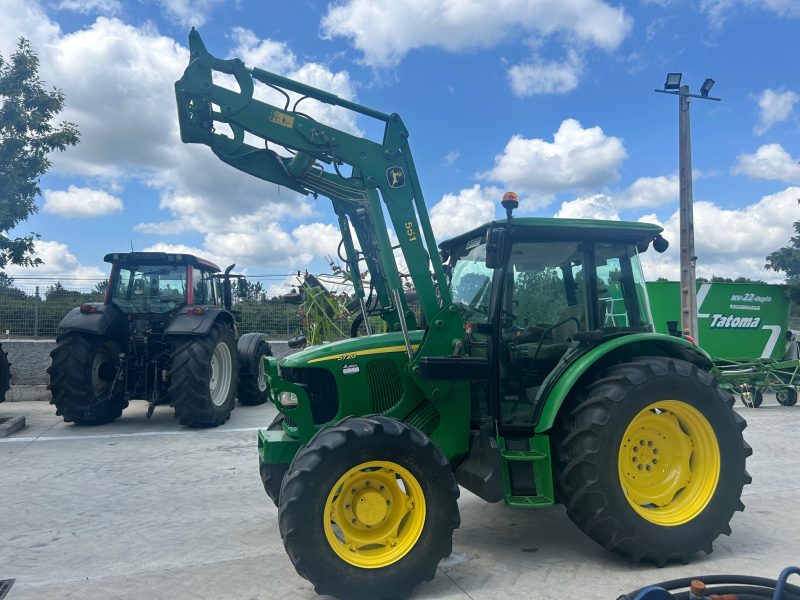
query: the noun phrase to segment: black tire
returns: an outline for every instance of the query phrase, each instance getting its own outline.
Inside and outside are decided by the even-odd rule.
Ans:
[[[124,382],[118,381],[114,382],[118,372],[121,348],[117,341],[105,338],[74,333],[69,333],[58,339],[56,347],[51,351],[51,365],[47,370],[50,376],[49,388],[52,395],[51,404],[56,406],[56,414],[62,416],[65,422],[72,422],[78,425],[100,425],[117,419],[128,405],[125,395]]]
[[[264,463],[259,454],[259,471],[265,491],[274,504],[278,507],[282,481],[285,474],[289,468],[289,464],[283,463]],[[268,427],[267,431],[276,431],[283,429],[284,415],[279,413]]]
[[[168,392],[175,410],[175,415],[181,425],[193,427],[215,427],[227,421],[234,407],[239,367],[233,331],[226,323],[217,321],[207,335],[187,337],[179,340],[172,351],[170,380]]]
[[[760,390],[752,386],[748,386],[741,392],[741,403],[750,408],[759,408],[763,402],[763,392]]]
[[[260,342],[254,354],[257,367],[257,374],[241,372],[238,388],[238,397],[240,404],[250,406],[262,405],[269,400],[268,385],[265,376],[263,365],[263,357],[272,356],[271,348],[267,342]]]
[[[405,423],[385,417],[348,417],[335,425],[321,430],[296,454],[289,471],[283,479],[279,508],[279,526],[286,550],[298,573],[312,583],[317,593],[351,600],[407,597],[418,583],[434,579],[439,561],[451,553],[453,532],[460,524],[457,500],[459,493],[447,459],[426,435]],[[410,473],[424,500],[424,517],[419,535],[403,553],[383,566],[365,568],[343,560],[337,552],[347,551],[331,546],[323,526],[331,526],[324,518],[329,494],[344,494],[351,485],[337,486],[340,478],[373,460],[404,469]],[[362,489],[377,494],[377,487],[370,488],[368,480]],[[369,468],[365,467],[359,474],[369,476]],[[411,489],[401,477],[393,482],[401,481],[406,489]],[[394,473],[381,467],[380,472]],[[373,525],[379,530],[382,524]]]
[[[708,373],[687,362],[665,358],[646,357],[610,368],[604,377],[593,382],[582,394],[574,396],[560,411],[555,450],[558,468],[556,483],[570,519],[591,538],[605,548],[637,562],[646,561],[662,566],[671,561],[687,563],[699,549],[711,554],[713,541],[721,534],[731,534],[729,524],[734,512],[745,509],[740,499],[743,486],[752,480],[745,470],[745,460],[752,452],[741,436],[746,422],[732,410],[733,396],[719,387],[716,380]],[[636,493],[649,494],[663,481],[674,481],[663,504],[628,500]],[[642,448],[641,461],[635,468],[638,435],[655,439],[655,446],[648,440]],[[674,522],[669,522],[657,506],[686,512],[673,514]],[[701,471],[705,464],[718,469],[718,480]],[[658,435],[643,427],[653,423]],[[710,490],[703,484],[709,481],[718,481]],[[655,466],[660,445],[661,463]],[[640,473],[642,465],[646,462],[647,470]],[[679,473],[674,479],[668,479],[672,473]]]
[[[0,402],[5,401],[6,393],[10,388],[10,381],[11,377],[10,368],[10,363],[8,362],[7,353],[0,348]]]
[[[797,401],[797,390],[794,388],[788,387],[786,388],[782,388],[776,391],[776,398],[779,404],[783,406],[792,406],[796,405]]]

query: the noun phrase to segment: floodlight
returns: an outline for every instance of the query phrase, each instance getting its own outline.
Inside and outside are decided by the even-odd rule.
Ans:
[[[708,97],[708,95],[715,82],[713,79],[707,77],[701,86],[700,91],[701,96]]]
[[[680,84],[682,76],[682,73],[668,73],[666,79],[664,86],[664,90],[677,90],[680,88]]]

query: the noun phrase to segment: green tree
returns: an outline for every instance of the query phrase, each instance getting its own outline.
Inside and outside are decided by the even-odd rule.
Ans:
[[[61,90],[54,88],[48,90],[38,76],[39,60],[27,39],[20,38],[17,49],[7,62],[0,54],[0,272],[8,265],[33,266],[41,264],[41,259],[33,257],[33,241],[39,237],[34,233],[19,237],[10,237],[9,231],[26,220],[38,210],[34,200],[40,193],[39,180],[50,167],[49,154],[56,150],[61,151],[78,143],[79,135],[76,126],[68,121],[55,125],[52,120],[63,108],[64,96]]]
[[[245,302],[252,302],[261,303],[265,302],[266,292],[262,283],[260,282],[246,281],[246,285],[245,288],[246,292],[244,297],[240,298],[240,301]]]
[[[765,268],[778,272],[782,272],[786,274],[786,278],[785,282],[788,288],[790,298],[796,303],[800,303],[800,221],[795,221],[793,227],[796,235],[791,237],[788,245],[772,252],[766,258]]]
[[[95,286],[92,294],[101,295],[105,294],[108,287],[108,280],[104,280],[94,285]]]

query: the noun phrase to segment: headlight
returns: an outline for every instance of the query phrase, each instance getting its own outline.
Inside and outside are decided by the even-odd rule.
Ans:
[[[296,394],[292,392],[283,391],[279,393],[278,400],[282,407],[289,408],[296,407],[298,404],[298,398]]]

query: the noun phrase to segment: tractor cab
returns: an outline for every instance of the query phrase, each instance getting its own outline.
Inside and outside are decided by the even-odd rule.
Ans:
[[[494,415],[502,427],[529,429],[538,422],[538,402],[549,381],[554,379],[591,347],[611,338],[634,333],[646,333],[654,330],[638,253],[659,237],[660,228],[651,224],[555,219],[522,218],[514,220],[511,226],[493,224],[474,230],[442,244],[453,302],[460,309],[468,335],[471,357],[486,357],[499,386],[489,387],[487,382],[473,382],[473,415]]]
[[[124,313],[154,315],[169,313],[185,305],[218,306],[230,310],[232,302],[230,279],[237,278],[239,290],[245,285],[243,277],[229,274],[230,268],[223,274],[215,263],[191,255],[155,252],[137,252],[133,253],[114,253],[106,255],[104,260],[113,264],[106,302],[114,305]]]

